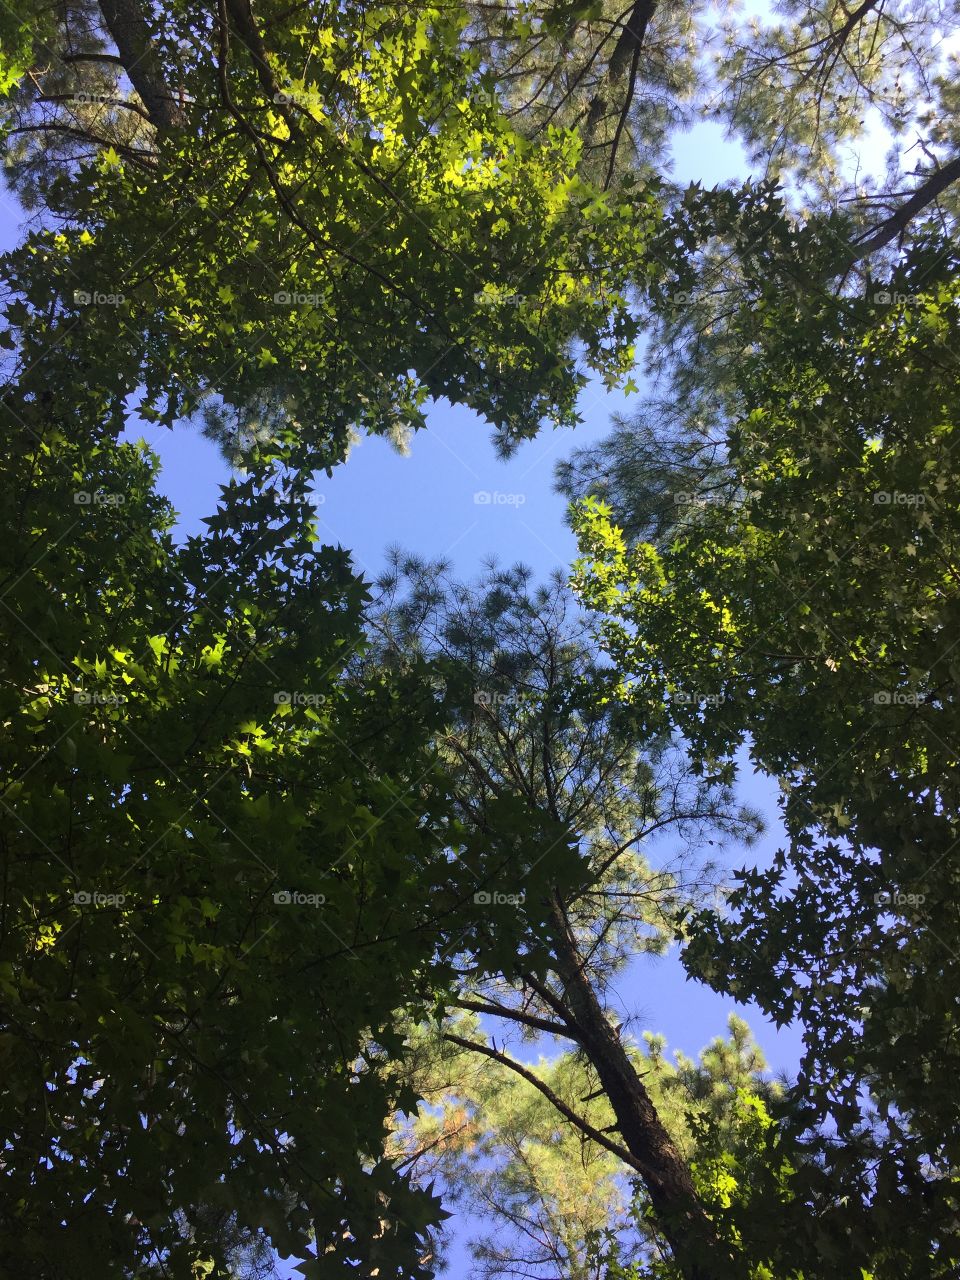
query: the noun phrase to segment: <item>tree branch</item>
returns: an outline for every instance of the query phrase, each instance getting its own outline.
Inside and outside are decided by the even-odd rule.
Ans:
[[[122,58],[115,54],[92,52],[80,52],[76,53],[65,53],[59,56],[59,60],[66,64],[85,62],[103,62],[123,68],[124,64]]]
[[[149,123],[153,123],[148,113],[141,107],[135,103],[107,95],[85,95],[81,93],[63,94],[46,95],[35,99],[37,103],[66,104],[79,101],[83,103],[93,101],[98,105],[117,107],[133,112]]]
[[[608,1150],[640,1174],[644,1172],[643,1166],[627,1149],[614,1142],[579,1116],[535,1074],[518,1062],[487,1045],[472,1041],[450,1033],[444,1033],[444,1039],[472,1052],[477,1052],[513,1070],[544,1095],[557,1111],[588,1137]]]
[[[579,1041],[582,1037],[582,1031],[571,1012],[560,998],[533,974],[522,971],[519,975],[523,982],[533,990],[558,1016],[568,1028],[570,1037]]]
[[[498,1003],[461,998],[451,1001],[455,1006],[521,1023],[533,1029],[540,1030],[553,1035],[576,1040],[575,1036],[569,1027],[559,1022],[529,1014]]]
[[[276,81],[269,63],[267,52],[254,16],[249,0],[227,0],[227,9],[235,31],[238,37],[248,51],[253,62],[259,82],[269,101],[277,105],[293,137],[299,135],[299,127]]]
[[[858,261],[883,247],[904,231],[911,220],[917,213],[935,201],[944,190],[960,178],[960,156],[955,158],[934,172],[892,215],[867,234],[869,238],[860,242],[855,249],[853,261]]]
[[[585,133],[588,140],[594,134],[607,109],[607,91],[616,86],[629,72],[626,98],[620,113],[613,143],[613,152],[608,173],[612,171],[613,163],[632,100],[638,72],[639,60],[648,27],[656,8],[657,0],[636,0],[624,25],[607,67],[607,71],[602,84],[590,104],[585,127]]]

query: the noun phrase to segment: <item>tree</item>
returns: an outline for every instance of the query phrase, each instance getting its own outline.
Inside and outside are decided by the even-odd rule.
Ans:
[[[960,175],[955,94],[951,89],[955,55],[948,50],[957,27],[954,13],[939,3],[910,5],[891,0],[865,0],[850,7],[842,2],[816,6],[805,0],[788,0],[770,21],[727,19],[723,49],[715,73],[722,90],[716,94],[715,111],[747,145],[753,161],[769,176],[779,176],[799,186],[805,197],[831,208],[846,204],[860,220],[874,221],[877,209],[895,209],[908,182],[917,188],[927,185],[932,200],[939,174],[952,184]],[[864,132],[871,124],[890,145],[886,174],[857,154]],[[955,215],[955,196],[947,197],[951,220]]]
[[[671,327],[723,330],[707,284],[714,268],[733,251],[718,217],[714,252],[696,256],[685,214],[690,193],[672,191],[653,155],[661,152],[671,123],[684,118],[699,75],[702,95],[713,91],[701,70],[709,37],[706,15],[676,5],[503,10],[485,5],[466,10],[340,8],[291,13],[276,0],[253,11],[241,0],[213,13],[180,3],[158,14],[137,0],[82,1],[51,14],[40,6],[32,36],[17,58],[6,130],[14,180],[58,233],[39,236],[9,268],[9,289],[37,309],[44,335],[22,352],[25,366],[40,358],[47,379],[90,379],[106,351],[112,358],[107,380],[119,405],[144,394],[143,413],[170,424],[221,397],[216,429],[231,448],[254,437],[257,451],[293,451],[307,466],[328,466],[342,457],[353,427],[402,435],[422,424],[425,401],[439,396],[470,405],[495,424],[504,448],[536,432],[544,420],[574,423],[583,362],[611,381],[627,380],[642,319],[652,326],[652,349],[667,349]],[[858,253],[871,253],[900,236],[918,213],[948,206],[957,163],[937,153],[936,167],[905,194],[893,179],[884,218],[831,219],[836,206],[820,201],[830,234],[852,226],[864,235]],[[699,306],[676,308],[678,244],[682,261],[701,275]],[[924,13],[910,49],[934,75],[935,19]],[[744,130],[780,119],[768,96],[743,116]],[[845,75],[828,66],[822,94],[842,96]],[[668,199],[679,218],[657,239],[662,199]],[[719,303],[739,289],[739,272],[725,267]],[[736,194],[734,205],[766,201],[763,186]],[[652,308],[638,306],[633,287],[653,291]],[[263,413],[272,420],[268,436],[255,430]]]
[[[457,821],[429,739],[437,717],[416,676],[346,678],[362,639],[359,617],[365,593],[341,552],[317,547],[304,476],[252,474],[229,482],[204,537],[173,543],[169,505],[155,491],[156,463],[141,445],[116,444],[109,424],[81,435],[76,411],[66,427],[54,396],[18,398],[5,395],[3,595],[0,976],[4,1201],[0,1226],[0,1271],[56,1280],[87,1276],[226,1276],[235,1245],[262,1242],[302,1258],[304,1275],[336,1274],[428,1275],[421,1237],[438,1206],[382,1158],[388,1115],[414,1100],[383,1070],[402,1053],[397,1010],[426,1012],[453,975],[448,951],[473,952],[475,876],[448,854]],[[486,849],[474,853],[482,879]]]
[[[141,414],[169,424],[196,411],[203,393],[219,395],[242,424],[250,404],[282,410],[274,451],[287,446],[305,466],[326,467],[341,459],[351,429],[415,429],[428,396],[469,404],[511,438],[533,434],[544,419],[572,423],[584,364],[614,380],[628,373],[637,328],[624,291],[659,214],[655,188],[632,186],[611,206],[578,173],[581,144],[574,132],[553,128],[531,141],[512,128],[497,99],[494,73],[460,39],[468,18],[460,10],[356,6],[294,10],[276,0],[252,10],[240,0],[211,9],[178,3],[161,14],[135,0],[69,9],[57,42],[36,52],[41,65],[21,82],[13,131],[31,155],[46,153],[48,94],[34,88],[72,76],[121,72],[132,83],[110,108],[122,116],[151,117],[146,152],[122,147],[77,123],[53,130],[80,153],[49,167],[33,191],[57,230],[39,231],[8,264],[8,288],[37,314],[42,334],[22,352],[25,367],[40,358],[47,380],[90,379],[109,351],[110,371],[99,375],[120,399],[141,394]],[[84,45],[64,68],[62,47]],[[176,103],[175,119],[166,119],[158,105]]]
[[[583,554],[578,580],[585,601],[601,611],[605,646],[624,679],[623,694],[682,732],[702,770],[732,778],[734,752],[745,742],[757,764],[782,782],[789,844],[769,870],[744,869],[728,917],[707,910],[691,922],[690,968],[719,989],[753,997],[781,1023],[801,1016],[807,1028],[807,1052],[798,1084],[808,1121],[836,1126],[850,1143],[828,1151],[828,1163],[849,1184],[868,1188],[878,1232],[889,1250],[879,1274],[949,1274],[956,1262],[956,1100],[949,1085],[958,984],[950,938],[956,930],[955,843],[958,837],[956,670],[952,649],[957,627],[957,522],[952,434],[956,390],[957,294],[953,248],[933,238],[919,244],[892,279],[865,299],[793,294],[770,285],[759,309],[736,315],[743,358],[730,391],[737,410],[718,468],[724,485],[706,487],[659,545],[623,535],[602,504],[587,502],[577,517]],[[866,1089],[876,1110],[863,1112]]]
[[[722,122],[745,147],[758,173],[797,191],[809,207],[821,213],[845,207],[864,228],[883,210],[895,214],[912,186],[923,193],[922,208],[939,199],[960,173],[952,40],[956,32],[955,16],[942,4],[907,5],[888,0],[814,6],[803,0],[792,0],[765,19],[735,10],[643,0],[619,8],[603,3],[551,7],[529,0],[516,9],[476,3],[469,39],[498,70],[503,102],[525,132],[533,134],[554,122],[576,124],[585,140],[585,164],[609,188],[633,169],[667,176],[674,134],[706,118]],[[864,129],[870,125],[890,147],[885,173],[858,153]],[[955,196],[947,190],[941,208],[953,218]]]
[[[695,1190],[693,1178],[606,1010],[603,997],[615,972],[639,952],[661,953],[673,937],[672,919],[681,905],[689,907],[711,886],[699,845],[729,836],[750,838],[755,819],[735,806],[727,789],[691,777],[670,739],[613,702],[616,674],[596,658],[582,617],[560,579],[534,591],[524,569],[491,570],[474,589],[451,582],[443,566],[428,566],[398,554],[373,622],[380,637],[371,657],[403,670],[410,661],[428,659],[445,686],[444,705],[449,725],[440,743],[453,776],[459,819],[481,842],[508,841],[515,813],[530,812],[553,837],[533,859],[522,845],[510,879],[488,880],[474,899],[487,926],[500,975],[491,982],[470,963],[459,966],[467,988],[454,996],[453,1005],[565,1039],[577,1047],[613,1112],[617,1138],[601,1132],[537,1077],[489,1043],[445,1030],[448,1042],[522,1074],[575,1128],[621,1160],[642,1182],[655,1219],[683,1277],[746,1273],[744,1260],[722,1241]],[[654,870],[644,853],[655,834],[667,831],[680,846],[669,869]],[[501,920],[520,916],[523,944],[501,947]]]
[[[238,1231],[324,1252],[306,1271],[425,1272],[422,1237],[437,1208],[382,1159],[383,1119],[406,1100],[391,1068],[405,1020],[435,1000],[566,1037],[598,1077],[621,1135],[614,1140],[492,1045],[447,1029],[448,1041],[521,1076],[589,1139],[633,1170],[684,1277],[774,1267],[805,1275],[869,1266],[879,1277],[949,1275],[956,1264],[955,1105],[937,1072],[956,1058],[951,851],[956,834],[953,517],[922,468],[948,476],[956,302],[951,245],[925,239],[917,215],[952,216],[953,87],[910,191],[891,177],[878,223],[821,201],[813,216],[788,218],[773,184],[681,196],[662,219],[660,180],[637,164],[681,111],[695,53],[690,11],[648,5],[517,11],[264,5],[82,1],[0,20],[13,182],[39,209],[39,228],[4,265],[11,375],[3,400],[10,479],[7,609],[19,613],[4,660],[9,714],[4,982],[9,1083],[10,1270],[54,1277],[65,1265],[223,1271]],[[593,651],[558,588],[531,597],[521,573],[497,576],[475,598],[451,596],[423,574],[408,607],[384,606],[368,658],[360,654],[362,590],[335,554],[312,552],[304,475],[337,462],[358,427],[403,437],[432,395],[474,406],[511,442],[575,417],[580,357],[611,381],[624,376],[644,314],[667,336],[662,367],[703,352],[670,394],[683,410],[670,459],[703,498],[694,410],[712,409],[711,501],[635,516],[661,545],[632,549],[596,507],[583,516],[593,601],[623,616],[607,637],[634,690]],[[786,1130],[754,1110],[748,1141],[702,1168],[685,1159],[607,1014],[604,985],[632,951],[663,949],[683,911],[691,970],[784,1016],[807,1014],[812,1043]],[[929,22],[876,5],[811,12],[813,43],[785,50],[790,135],[782,172],[824,165],[849,131],[845,86],[899,110],[888,72],[912,58],[919,82],[938,73]],[[748,732],[760,762],[788,784],[791,847],[769,874],[748,873],[726,920],[680,874],[655,872],[640,846],[659,829],[749,831],[729,792],[732,753]],[[245,455],[252,471],[228,489],[208,539],[174,548],[146,458],[115,445],[132,401],[155,422],[197,415]],[[750,74],[735,118],[767,148],[777,123],[768,73],[785,52],[780,36],[731,65]],[[901,541],[834,505],[846,493],[886,493]],[[820,609],[783,614],[783,599],[848,561]],[[905,241],[911,250],[871,305],[852,296]],[[811,78],[836,118],[825,135],[798,97]],[[98,886],[127,881],[130,839],[146,856],[139,892]],[[707,287],[732,254],[719,297],[677,306],[679,293]],[[796,1258],[786,1262],[768,1227],[782,1204]],[[268,902],[281,870],[314,902]],[[886,711],[838,706],[839,677],[845,685]],[[638,470],[650,494],[665,492],[655,455]],[[437,661],[451,688],[437,701],[423,683]],[[874,39],[911,44],[879,66]],[[664,90],[652,112],[637,106],[644,86]],[[260,466],[281,456],[301,469],[292,476]],[[681,762],[679,733],[693,743],[694,771]],[[290,683],[265,687],[256,659]],[[742,1189],[758,1180],[766,1213]]]
[[[440,1178],[445,1201],[479,1218],[481,1233],[471,1242],[477,1276],[510,1275],[530,1277],[563,1275],[571,1280],[600,1280],[615,1257],[629,1258],[632,1265],[664,1260],[663,1245],[641,1184],[619,1158],[569,1123],[543,1093],[520,1074],[489,1058],[452,1046],[429,1028],[421,1033],[411,1064],[423,1102],[414,1121],[398,1130],[398,1144],[407,1164],[422,1180]],[[627,1041],[627,1051],[683,1157],[695,1169],[701,1154],[689,1116],[722,1125],[724,1149],[731,1150],[739,1096],[745,1092],[758,1098],[776,1091],[759,1077],[765,1064],[744,1022],[734,1017],[730,1023],[730,1040],[715,1039],[694,1063],[678,1052],[676,1066],[666,1059],[664,1038],[645,1033],[643,1047]],[[616,1119],[589,1063],[577,1051],[565,1051],[536,1063],[536,1075],[550,1090],[601,1134],[616,1130]],[[462,1013],[454,1026],[460,1036],[487,1040],[477,1014]]]
[[[498,69],[498,86],[506,111],[526,136],[537,136],[553,125],[577,128],[584,140],[584,169],[604,189],[620,184],[632,172],[663,174],[672,131],[692,122],[699,79],[699,53],[706,34],[706,5],[680,5],[668,0],[638,0],[625,6],[602,0],[598,3],[560,5],[538,4],[529,0],[514,10],[484,3],[471,4],[470,44],[481,49],[485,60]]]

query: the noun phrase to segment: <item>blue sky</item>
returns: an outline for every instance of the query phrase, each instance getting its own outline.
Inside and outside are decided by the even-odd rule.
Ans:
[[[332,477],[318,480],[318,512],[323,540],[350,550],[357,568],[368,577],[378,573],[386,547],[396,545],[428,556],[449,558],[460,577],[470,577],[491,553],[506,563],[525,562],[540,576],[568,567],[577,549],[564,520],[564,503],[551,487],[554,464],[577,446],[597,441],[606,433],[612,411],[629,409],[629,402],[597,385],[585,390],[580,408],[585,423],[575,432],[546,430],[536,440],[523,444],[507,463],[497,458],[488,429],[472,412],[440,403],[429,413],[427,430],[414,437],[409,457],[402,457],[381,439],[364,439]],[[639,1015],[636,1034],[645,1029],[665,1033],[669,1045],[693,1057],[713,1037],[724,1032],[729,1011],[745,1015],[773,1069],[796,1070],[800,1052],[800,1033],[795,1027],[778,1032],[757,1013],[688,980],[675,954],[660,960],[642,959],[625,974],[616,996],[620,1014]],[[217,447],[189,428],[168,431],[143,424],[141,433],[162,459],[161,486],[179,512],[182,533],[202,531],[200,520],[214,510],[219,485],[229,473]],[[700,126],[677,143],[675,177],[711,184],[745,176],[742,152],[724,140],[716,126]],[[758,852],[730,851],[729,865],[768,856],[780,838],[773,783],[747,774],[742,779],[742,798],[764,814],[771,827]],[[20,212],[6,193],[0,193],[0,249],[14,244],[18,236]],[[461,1248],[453,1249],[451,1274],[462,1274],[464,1257]],[[477,500],[477,494],[491,495],[490,501]]]

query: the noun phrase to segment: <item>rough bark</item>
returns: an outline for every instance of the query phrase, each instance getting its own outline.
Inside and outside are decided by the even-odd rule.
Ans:
[[[581,1046],[595,1069],[617,1120],[620,1136],[636,1162],[660,1227],[686,1280],[713,1280],[731,1275],[732,1262],[697,1196],[690,1171],[660,1119],[658,1113],[615,1029],[610,1023],[583,968],[559,901],[552,912],[556,933],[555,952],[556,970],[565,988],[565,996],[582,1035]]]
[[[609,61],[603,83],[590,105],[586,126],[586,134],[592,135],[608,108],[608,94],[635,65],[643,46],[647,29],[655,11],[657,0],[636,0],[630,14],[625,23]],[[629,98],[633,96],[628,93],[628,100],[623,110],[629,109]]]
[[[875,228],[855,247],[853,260],[858,261],[885,246],[905,231],[911,220],[931,204],[951,185],[960,179],[960,157],[956,157],[932,173],[926,181],[889,217]]]
[[[185,123],[184,113],[177,98],[165,80],[162,64],[152,34],[145,10],[140,0],[99,0],[99,6],[106,27],[115,45],[126,75],[140,97],[152,123],[159,130],[169,130],[183,127]]]

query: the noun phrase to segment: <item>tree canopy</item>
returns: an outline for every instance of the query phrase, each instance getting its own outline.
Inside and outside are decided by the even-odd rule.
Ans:
[[[955,15],[932,4],[790,2],[762,20],[666,0],[438,4],[31,0],[0,10],[0,128],[8,186],[26,214],[20,243],[0,260],[2,379],[0,903],[0,1270],[43,1280],[234,1280],[294,1257],[303,1276],[429,1280],[446,1202],[483,1208],[496,1230],[475,1252],[482,1272],[636,1280],[948,1280],[960,1265],[957,1190],[958,623],[956,146]],[[550,424],[576,426],[588,380],[634,392],[642,356],[649,378],[639,410],[559,468],[582,552],[571,583],[493,565],[471,584],[440,562],[396,554],[373,584],[319,537],[310,482],[340,464],[360,431],[404,442],[439,399],[475,410],[506,453]],[[794,1079],[771,1083],[745,1023],[676,1067],[618,1015],[618,981],[675,946],[692,979],[804,1028],[806,1051]],[[141,422],[206,430],[237,465],[202,533],[178,539],[154,455],[132,437]],[[723,124],[751,158],[751,177],[708,189],[672,179],[675,132],[701,119]],[[745,758],[781,785],[785,847],[728,880],[715,852],[749,848],[760,824],[737,793]]]
[[[803,1017],[810,1047],[800,1078],[808,1116],[851,1132],[861,1124],[864,1087],[875,1099],[890,1173],[924,1192],[952,1236],[953,1100],[943,1069],[955,1051],[955,866],[951,855],[957,838],[956,504],[950,500],[957,303],[950,256],[931,243],[867,299],[771,296],[740,319],[749,355],[738,364],[733,393],[737,411],[720,457],[704,474],[704,486],[673,492],[678,512],[657,544],[622,532],[603,503],[588,499],[577,517],[584,553],[580,579],[586,600],[609,615],[602,632],[630,700],[682,731],[702,769],[732,774],[734,753],[745,742],[754,761],[781,781],[788,846],[768,870],[744,870],[733,898],[734,916],[701,915],[687,961],[703,978],[734,994],[749,991],[780,1023]],[[631,503],[628,471],[612,487],[618,503]],[[670,484],[669,458],[659,481]],[[658,472],[640,467],[651,485]]]

